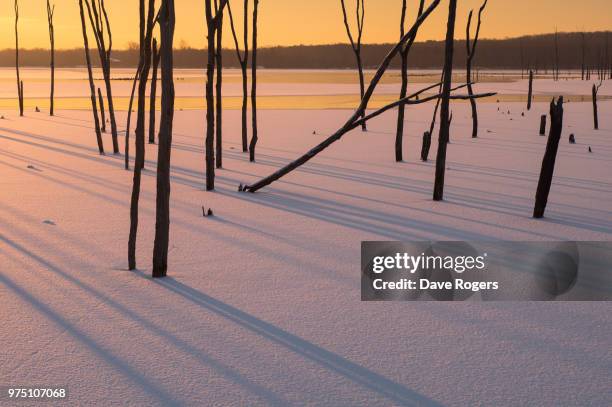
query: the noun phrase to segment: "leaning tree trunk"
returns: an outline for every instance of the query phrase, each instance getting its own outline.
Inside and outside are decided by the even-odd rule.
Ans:
[[[536,198],[533,217],[538,218],[544,217],[546,207],[553,177],[558,147],[561,136],[563,124],[563,97],[560,97],[556,105],[552,100],[550,108],[551,124],[550,132],[545,153],[543,160],[539,181],[536,194]]]
[[[127,119],[125,135],[125,169],[128,170],[129,168],[129,141],[130,137],[131,117],[136,86],[139,80],[141,67],[141,61],[139,61],[138,67],[133,81],[130,98],[128,106]]]
[[[449,101],[451,86],[453,65],[454,43],[454,34],[457,4],[457,0],[449,0],[449,13],[448,18],[445,50],[444,79],[442,97],[440,111],[440,127],[434,188],[433,198],[435,202],[443,200],[444,194],[445,171],[447,146],[449,139],[450,124],[449,121]]]
[[[128,262],[130,271],[136,269],[136,244],[138,225],[140,188],[142,173],[145,157],[145,116],[146,86],[150,68],[151,58],[151,40],[154,17],[155,0],[149,0],[147,21],[145,26],[141,26],[141,33],[146,30],[144,40],[141,44],[141,64],[142,68],[139,81],[138,92],[137,122],[135,132],[135,141],[136,145],[132,193],[130,207],[130,228],[128,244]],[[144,7],[144,0],[141,0],[140,6],[142,11]]]
[[[167,273],[169,238],[170,214],[170,168],[172,137],[172,128],[174,112],[173,52],[173,41],[175,22],[174,0],[162,0],[160,16],[160,28],[161,46],[160,51],[162,71],[161,84],[162,91],[158,155],[155,236],[153,254],[153,269],[152,276],[156,278],[165,277]]]
[[[151,83],[150,97],[149,136],[148,140],[150,144],[155,144],[155,134],[156,112],[157,79],[160,60],[160,54],[158,50],[157,40],[153,38],[153,67]]]
[[[94,121],[97,142],[100,154],[104,154],[104,150],[98,114],[97,107],[95,86],[94,82],[89,49],[87,32],[83,4],[83,0],[79,0],[80,13],[85,54],[87,66],[89,84],[90,88],[90,96]]]
[[[253,21],[253,34],[252,57],[252,70],[251,79],[252,83],[251,92],[252,118],[252,136],[249,148],[250,162],[255,162],[255,151],[258,140],[257,109],[257,33],[258,29],[257,25],[259,0],[254,0]]]
[[[529,73],[529,88],[528,93],[527,110],[530,110],[532,105],[533,84],[533,70],[530,70]]]
[[[219,10],[217,15],[218,20],[216,30],[216,88],[216,162],[216,168],[222,168],[222,88],[222,41],[223,11]]]
[[[365,81],[363,69],[363,64],[361,55],[360,51],[356,53],[356,56],[359,76],[360,92],[360,100],[363,100],[365,92]],[[361,126],[362,127],[362,131],[367,131],[367,123],[364,121]],[[364,118],[366,113],[365,110],[362,117],[363,118]]]
[[[104,134],[106,131],[106,120],[105,115],[104,102],[100,88],[97,89],[101,117],[101,121],[102,125],[101,130]]]
[[[593,113],[594,123],[594,129],[597,130],[599,129],[598,112],[597,97],[598,91],[598,87],[594,84],[593,83],[592,92]]]

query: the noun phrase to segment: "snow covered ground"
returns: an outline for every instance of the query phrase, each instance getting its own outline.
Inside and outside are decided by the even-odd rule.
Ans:
[[[612,240],[612,102],[600,102],[602,130],[593,131],[589,103],[567,103],[564,130],[546,220],[530,218],[546,138],[537,136],[540,115],[548,111],[547,103],[537,103],[529,113],[521,103],[480,103],[481,138],[472,141],[468,103],[455,103],[444,203],[432,203],[434,164],[417,161],[422,133],[430,124],[432,105],[407,109],[406,164],[393,162],[395,112],[371,122],[369,132],[353,131],[307,165],[256,195],[237,193],[238,184],[257,180],[302,153],[338,127],[351,112],[339,110],[264,110],[260,112],[260,142],[255,165],[241,152],[239,111],[224,113],[224,169],[217,172],[216,192],[204,192],[203,111],[176,112],[173,156],[170,277],[162,281],[150,280],[154,220],[155,146],[148,146],[141,201],[137,272],[126,271],[128,211],[132,174],[123,170],[123,156],[98,156],[89,111],[60,111],[55,118],[28,110],[24,119],[7,110],[0,122],[0,341],[0,384],[20,386],[45,385],[68,386],[70,405],[548,405],[612,405],[612,310],[609,303],[360,303],[360,241],[365,240],[483,240]],[[216,216],[203,219],[201,206],[211,207]],[[570,132],[576,135],[577,145],[567,143]]]

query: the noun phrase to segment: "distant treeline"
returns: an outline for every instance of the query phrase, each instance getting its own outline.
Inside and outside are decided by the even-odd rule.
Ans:
[[[555,65],[555,33],[507,39],[493,40],[481,39],[478,48],[473,67],[484,69],[521,69],[552,70]],[[276,47],[260,48],[258,53],[260,67],[282,69],[343,69],[355,67],[354,56],[349,45],[345,44]],[[612,67],[612,35],[608,32],[592,32],[590,33],[559,33],[557,37],[559,69],[581,69],[583,61],[583,48],[586,67],[594,70]],[[428,41],[414,44],[410,56],[410,67],[420,69],[439,68],[443,61],[443,41]],[[189,48],[175,49],[175,65],[180,68],[205,68],[206,58],[206,50]],[[76,67],[85,65],[83,49],[56,50],[56,67]],[[42,67],[49,65],[49,51],[41,49],[20,50],[21,66]],[[375,68],[393,44],[364,45],[363,52],[364,65],[369,68]],[[138,60],[138,52],[135,48],[126,50],[115,50],[112,55],[114,67],[135,67]],[[466,54],[465,41],[456,41],[455,66],[460,69],[465,66]],[[0,51],[0,66],[8,67],[14,64],[14,50],[6,49]],[[227,67],[239,67],[234,49],[225,49],[223,59]],[[97,55],[92,51],[92,61],[99,66]],[[392,66],[398,68],[399,59]]]

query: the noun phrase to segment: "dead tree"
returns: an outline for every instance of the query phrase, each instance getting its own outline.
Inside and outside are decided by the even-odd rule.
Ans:
[[[598,94],[599,90],[602,85],[602,84],[601,80],[599,85],[597,85],[593,84],[592,91],[593,114],[594,120],[594,128],[595,130],[599,130],[598,110],[597,99]]]
[[[365,0],[356,0],[356,41],[355,39],[349,25],[346,8],[344,0],[341,0],[341,6],[343,15],[343,19],[345,27],[350,43],[352,49],[356,59],[359,77],[360,93],[360,99],[363,100],[365,92],[365,82],[363,70],[363,66],[361,53],[362,49],[362,37],[364,25],[364,16],[365,12],[364,3]],[[367,130],[366,123],[363,123],[362,128],[363,132]]]
[[[110,24],[104,0],[85,0],[85,4],[87,8],[89,19],[97,46],[106,92],[111,130],[113,149],[114,154],[119,154],[119,148],[116,122],[112,95],[111,76],[111,57],[113,41]]]
[[[298,168],[326,149],[335,142],[341,139],[346,133],[355,128],[355,123],[360,123],[365,120],[364,113],[369,101],[375,89],[391,62],[397,55],[402,47],[415,35],[422,24],[438,6],[441,0],[433,0],[431,4],[416,21],[413,26],[395,46],[390,51],[383,60],[370,83],[358,108],[342,127],[325,140],[300,157],[268,176],[251,185],[247,185],[242,188],[243,191],[252,193],[274,182]]]
[[[155,144],[155,134],[156,112],[157,81],[159,64],[160,64],[160,53],[158,47],[157,40],[153,38],[153,68],[151,81],[150,96],[149,129],[149,136],[148,140],[150,144]]]
[[[98,86],[97,90],[101,117],[102,128],[101,126],[101,130],[104,134],[106,131],[106,121],[105,114],[104,103],[101,91],[101,90]]]
[[[222,12],[226,4],[227,0],[221,0],[217,10],[213,10],[212,0],[205,0],[205,11],[207,27],[207,50],[208,58],[206,72],[206,119],[207,125],[206,129],[205,146],[206,182],[206,191],[214,190],[215,172],[215,151],[214,147],[215,129],[214,81],[216,58],[216,38],[218,23],[218,19]]]
[[[50,98],[50,116],[54,116],[54,106],[55,72],[55,54],[54,27],[53,20],[55,5],[51,6],[50,2],[51,1],[47,0],[47,15],[50,44]]]
[[[431,133],[426,131],[423,135],[422,146],[421,155],[421,159],[424,163],[428,161],[429,153],[431,145]]]
[[[149,0],[145,19],[145,0],[140,0],[140,36],[141,40],[140,47],[140,63],[141,69],[138,87],[137,121],[135,132],[135,157],[133,181],[130,209],[130,228],[128,244],[128,262],[130,271],[136,269],[136,242],[138,226],[138,220],[140,189],[142,170],[144,166],[145,154],[145,115],[146,87],[151,63],[152,51],[152,33],[154,25],[155,11],[155,0]]]
[[[443,201],[444,191],[447,145],[449,140],[449,132],[450,128],[449,117],[449,104],[452,78],[454,45],[454,35],[456,15],[457,0],[449,0],[449,9],[445,47],[444,81],[440,111],[440,126],[436,164],[436,170],[433,197],[434,201]]]
[[[544,217],[546,207],[553,177],[557,153],[562,131],[563,123],[563,97],[559,97],[558,101],[555,105],[554,99],[551,103],[550,110],[551,122],[551,126],[545,154],[543,160],[539,181],[536,194],[536,198],[533,217],[538,219]]]
[[[252,52],[251,75],[251,96],[252,118],[252,131],[251,140],[249,144],[249,158],[250,162],[255,162],[255,150],[258,140],[257,108],[257,46],[258,24],[258,12],[259,0],[254,0],[252,30],[253,30],[252,39]]]
[[[467,53],[466,74],[468,86],[468,94],[473,96],[472,79],[472,64],[475,55],[479,37],[483,12],[486,7],[488,0],[485,0],[479,10],[477,26],[473,42],[470,41],[470,33],[473,11],[470,11],[466,29],[466,43]],[[470,101],[472,112],[473,127],[472,132],[472,138],[478,138],[478,113],[475,99],[470,99]]]
[[[244,51],[241,53],[235,28],[233,18],[230,2],[228,0],[228,10],[230,19],[231,29],[235,45],[237,57],[241,68],[242,78],[243,97],[242,104],[242,148],[244,153],[248,151],[247,108],[248,110],[248,82],[247,73],[249,53],[248,38],[248,0],[244,0],[244,14],[243,43]]]
[[[541,117],[539,134],[540,136],[544,136],[546,131],[546,127],[547,117],[546,115],[542,115]]]
[[[80,14],[85,55],[87,67],[90,92],[90,96],[92,107],[92,111],[94,119],[94,123],[97,142],[100,154],[104,154],[103,140],[102,139],[100,125],[97,108],[95,85],[94,82],[90,55],[85,16],[84,11],[83,0],[79,0]]]
[[[395,147],[395,157],[397,162],[403,162],[403,141],[404,129],[405,105],[398,106],[398,112]],[[405,48],[400,50],[401,66],[401,73],[402,81],[400,93],[400,99],[405,98],[407,93],[408,81],[408,57],[409,51],[415,38],[412,38]],[[400,23],[400,40],[405,34],[405,24],[407,9],[406,0],[402,0],[402,9]],[[420,1],[418,16],[422,14],[424,6],[424,0]]]
[[[23,87],[23,83],[20,78],[19,53],[19,44],[18,29],[19,13],[19,9],[18,0],[15,0],[14,6],[15,12],[15,24],[14,28],[15,32],[15,60],[16,76],[18,96],[18,101],[20,116],[23,116],[24,110],[24,102]]]
[[[156,278],[165,277],[167,273],[169,238],[170,214],[170,167],[174,110],[174,99],[175,95],[173,77],[173,43],[175,23],[175,17],[174,0],[162,0],[159,22],[161,42],[160,53],[162,72],[161,77],[161,108],[158,153],[157,182],[155,236],[153,254],[153,269],[152,276]]]
[[[529,86],[528,93],[527,110],[530,110],[532,105],[533,84],[533,72],[531,69],[529,72]]]
[[[133,103],[136,87],[139,81],[140,76],[141,64],[142,61],[139,61],[136,73],[135,73],[132,85],[131,93],[128,106],[127,119],[125,135],[125,169],[128,170],[129,168],[129,145],[131,120],[131,116],[133,108]]]
[[[217,0],[215,0],[215,7],[218,18],[216,32],[216,52],[215,56],[216,70],[216,96],[215,100],[216,106],[216,145],[215,143],[216,151],[216,168],[222,168],[222,116],[223,112],[222,103],[222,71],[223,67],[222,56],[223,13],[218,7]]]

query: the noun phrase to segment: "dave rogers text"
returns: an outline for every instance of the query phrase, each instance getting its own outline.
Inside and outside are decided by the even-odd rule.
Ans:
[[[382,279],[377,279],[373,281],[373,286],[375,290],[458,290],[467,290],[477,292],[483,290],[499,290],[499,282],[482,282],[465,281],[461,279],[455,279],[453,282],[449,281],[442,282],[432,281],[422,278],[417,281],[414,280],[404,279],[397,281],[385,281]]]

